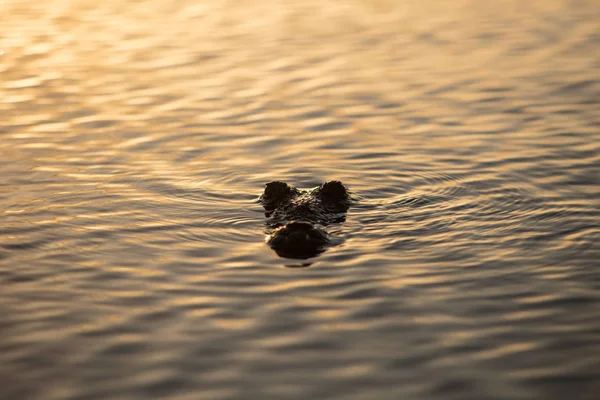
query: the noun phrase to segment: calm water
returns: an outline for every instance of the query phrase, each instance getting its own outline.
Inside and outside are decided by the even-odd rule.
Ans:
[[[593,399],[600,391],[600,8],[597,1],[330,1],[175,1],[3,0],[0,41],[0,399],[60,399]],[[264,243],[266,216],[256,200],[266,182],[276,179],[307,189],[332,178],[342,180],[358,198],[344,222],[329,228],[341,244],[306,263],[280,258]]]

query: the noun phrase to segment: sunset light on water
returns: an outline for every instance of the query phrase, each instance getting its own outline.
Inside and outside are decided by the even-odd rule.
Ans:
[[[0,31],[0,400],[186,399],[418,399],[598,399],[600,384],[600,8],[595,0],[396,1],[120,0],[3,0]]]

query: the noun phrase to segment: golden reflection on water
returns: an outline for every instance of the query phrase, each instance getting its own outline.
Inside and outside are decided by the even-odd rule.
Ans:
[[[5,0],[0,35],[0,177],[0,311],[0,364],[12,370],[0,396],[12,399],[133,398],[308,398],[563,398],[574,393],[593,399],[597,348],[589,333],[598,330],[596,268],[600,235],[598,207],[598,39],[600,11],[595,1],[343,1],[174,1]],[[342,223],[327,228],[340,243],[308,262],[279,259],[262,241],[266,233],[264,209],[255,201],[265,183],[278,178],[305,189],[332,179],[342,180],[358,198]]]

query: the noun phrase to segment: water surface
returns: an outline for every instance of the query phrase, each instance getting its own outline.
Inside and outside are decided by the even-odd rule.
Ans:
[[[600,51],[600,9],[595,1],[385,1],[304,2],[129,0],[110,1],[4,0],[0,28],[0,366],[1,399],[534,399],[592,399],[600,390]],[[256,200],[266,182],[277,179],[305,189],[335,178],[345,183],[358,198],[343,223],[329,228],[342,244],[307,262],[279,258],[264,242],[266,216]]]

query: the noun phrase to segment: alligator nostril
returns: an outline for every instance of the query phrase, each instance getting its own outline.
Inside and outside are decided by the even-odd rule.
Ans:
[[[275,230],[268,238],[267,243],[281,256],[285,257],[306,259],[317,255],[324,251],[329,242],[329,240],[326,232],[305,221],[292,221],[286,225]]]
[[[300,231],[306,231],[314,229],[314,226],[310,223],[305,221],[295,220],[287,224],[287,228]]]

